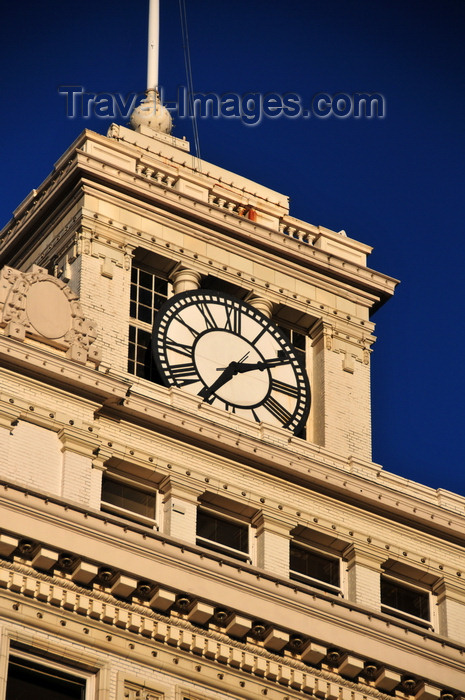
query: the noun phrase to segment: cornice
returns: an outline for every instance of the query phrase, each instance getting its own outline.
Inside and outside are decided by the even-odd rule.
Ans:
[[[437,498],[436,491],[423,489],[421,495],[405,492],[404,484],[399,484],[398,490],[382,483],[383,473],[380,466],[351,457],[347,460],[328,451],[291,436],[284,430],[265,425],[255,426],[248,423],[242,427],[240,419],[231,415],[223,416],[224,412],[204,404],[181,390],[172,388],[167,390],[172,410],[158,400],[138,395],[132,390],[120,405],[116,407],[116,412],[136,421],[141,421],[141,425],[162,427],[162,432],[192,444],[215,449],[215,453],[224,455],[273,473],[283,478],[291,478],[301,484],[338,498],[414,527],[419,527],[430,533],[463,544],[465,537],[465,517],[451,511],[447,511],[432,499]],[[429,499],[424,499],[427,490]]]
[[[52,568],[60,574],[60,543],[72,541],[74,566],[63,582],[32,572],[30,584],[14,564],[6,564],[7,568],[0,576],[0,586],[78,613],[152,637],[153,623],[143,624],[141,613],[153,618],[152,606],[164,610],[165,622],[186,628],[186,623],[199,620],[213,631],[220,625],[223,636],[225,626],[215,621],[215,609],[226,607],[227,615],[238,615],[245,625],[246,644],[259,645],[251,650],[261,654],[290,646],[291,656],[301,669],[309,668],[299,662],[301,657],[319,666],[328,652],[337,650],[335,667],[344,675],[345,652],[353,656],[351,677],[359,676],[368,660],[385,666],[391,654],[391,648],[396,648],[396,674],[411,673],[419,681],[427,675],[427,682],[437,684],[447,677],[447,685],[460,688],[464,678],[462,648],[445,639],[323,594],[307,594],[277,578],[269,580],[251,567],[239,566],[238,562],[227,562],[180,543],[173,549],[168,540],[118,536],[113,527],[106,528],[106,538],[99,535],[92,514],[81,515],[79,532],[72,524],[54,516],[53,545],[46,544],[49,562],[44,566],[40,548],[41,514],[36,510],[37,500],[29,494],[26,512],[9,508],[11,527],[29,522],[28,531],[19,532],[15,543],[8,537],[1,552],[24,566],[29,555],[44,568]],[[149,603],[138,598],[138,580],[158,591]],[[255,640],[252,630],[259,609],[267,632]],[[90,578],[81,579],[89,552],[94,555]],[[209,643],[194,644],[194,653],[215,657],[206,651]],[[65,595],[37,582],[37,578],[66,589]],[[132,601],[110,600],[108,594],[121,592]],[[175,591],[170,603],[158,606],[159,597],[166,598],[169,590]],[[168,634],[168,644],[179,638],[164,625],[162,629]],[[75,585],[84,579],[91,588],[76,590]],[[291,640],[300,637],[302,650],[295,650]],[[317,655],[311,651],[311,644],[316,644],[323,651]],[[49,501],[45,504],[48,510],[56,511],[56,504]],[[108,614],[102,608],[102,599],[111,605]],[[36,539],[24,541],[32,530]],[[181,599],[191,600],[185,611]],[[288,663],[290,655],[285,653],[281,663]],[[125,561],[126,571],[121,571],[119,561]],[[169,581],[164,576],[169,569],[173,575]],[[212,638],[212,633],[202,631],[200,635]],[[91,602],[96,595],[98,600],[96,606]],[[209,591],[209,598],[205,599],[203,591]],[[83,557],[80,542],[87,552]],[[282,627],[282,620],[286,620],[287,629]],[[96,551],[104,557],[95,559]],[[64,551],[70,556],[68,546]]]
[[[316,693],[325,700],[332,700],[341,692],[349,693],[353,700],[377,699],[388,700],[388,696],[374,686],[352,682],[333,672],[309,667],[292,659],[283,659],[258,648],[252,649],[243,644],[231,642],[222,635],[204,632],[187,623],[177,620],[168,624],[151,611],[143,610],[142,614],[128,611],[121,602],[91,598],[83,592],[77,593],[53,584],[51,593],[55,607],[48,604],[35,580],[24,575],[24,585],[30,589],[32,596],[26,597],[16,592],[5,591],[0,594],[0,609],[3,619],[34,629],[34,647],[42,646],[41,632],[47,635],[49,653],[53,644],[49,638],[59,630],[62,642],[76,643],[105,654],[111,653],[137,663],[159,669],[175,679],[181,678],[218,691],[234,692],[235,697],[253,700],[265,694],[271,700],[287,700],[302,697],[301,693]],[[12,627],[10,635],[21,643],[27,638],[27,632],[17,633]]]
[[[397,280],[293,238],[280,232],[244,218],[226,208],[190,197],[154,180],[149,181],[146,177],[120,165],[114,165],[82,149],[87,139],[115,149],[115,141],[91,132],[85,132],[58,162],[54,173],[16,210],[14,220],[9,223],[0,234],[5,252],[13,245],[17,246],[16,240],[25,236],[30,238],[28,231],[29,225],[37,226],[32,220],[49,200],[57,188],[65,185],[67,180],[86,175],[96,181],[108,183],[114,191],[121,193],[125,191],[162,209],[182,213],[183,218],[207,223],[210,230],[222,231],[228,235],[246,241],[253,246],[273,250],[278,257],[293,259],[300,265],[321,269],[326,274],[349,280],[358,287],[368,289],[383,302],[393,294]],[[126,146],[129,154],[135,149],[131,146]],[[320,236],[325,236],[325,229],[320,229]],[[341,236],[341,245],[345,242]]]
[[[194,268],[204,275],[214,274],[232,283],[251,289],[261,289],[277,304],[287,304],[304,312],[319,317],[326,312],[316,301],[301,293],[292,294],[277,284],[273,284],[256,276],[234,268],[234,265],[224,266],[205,254],[190,251],[183,246],[157,238],[151,233],[138,230],[126,225],[123,229],[114,220],[96,213],[83,210],[82,225],[88,228],[95,236],[104,238],[107,242],[112,240],[116,246],[121,247],[128,245],[135,247],[141,246],[163,256],[173,256],[180,263]],[[285,261],[272,252],[251,247],[247,242],[232,240],[230,235],[216,234],[215,243],[228,253],[235,255],[242,254],[246,259],[261,265],[267,265],[278,273],[288,277],[290,270],[294,274],[294,278],[369,309],[377,302],[379,296],[364,289],[357,288],[354,283],[335,278],[330,281],[325,273],[309,267],[303,268],[297,261]],[[185,216],[155,209],[151,203],[146,203],[146,217],[164,227],[170,226],[178,232],[191,236],[194,232],[196,240],[212,245],[212,232],[209,223],[186,221]],[[135,207],[133,199],[122,194],[115,198],[113,191],[100,183],[94,183],[82,180],[83,190],[94,196],[100,196],[113,203],[124,201],[128,208],[140,214],[140,201]],[[347,314],[340,312],[337,316],[331,314],[332,323],[344,323],[344,327],[353,326],[355,330],[359,323],[347,321]],[[364,320],[365,333],[369,333],[373,328],[373,323]]]
[[[19,370],[26,375],[25,382],[28,376],[64,392],[72,392],[74,399],[87,398],[98,402],[100,406],[107,403],[116,403],[122,400],[126,395],[130,385],[129,381],[109,375],[104,369],[101,371],[93,369],[90,362],[85,365],[79,364],[65,357],[66,353],[52,350],[42,344],[18,341],[14,339],[0,334],[0,365],[8,372],[17,379]]]

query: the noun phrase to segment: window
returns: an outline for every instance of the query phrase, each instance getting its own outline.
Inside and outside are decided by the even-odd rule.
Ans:
[[[134,261],[131,272],[130,305],[130,317],[132,322],[129,327],[128,372],[137,376],[159,383],[159,377],[151,354],[151,334],[155,315],[168,296],[168,280],[143,267],[138,263]]]
[[[331,593],[340,594],[340,559],[306,546],[291,543],[290,548],[290,578]]]
[[[381,581],[381,608],[383,612],[426,628],[431,628],[430,615],[430,596],[429,592],[423,589],[408,585],[393,578],[382,576]]]
[[[165,697],[164,694],[152,689],[145,684],[147,683],[133,682],[128,681],[124,683],[124,698],[128,700],[159,700]]]
[[[90,692],[91,674],[81,671],[75,671],[56,662],[36,658],[29,654],[18,653],[11,656],[9,661],[6,694],[6,700],[19,700],[23,698],[34,698],[34,700],[84,700],[90,695],[86,691]]]
[[[148,489],[143,489],[129,480],[122,477],[113,478],[104,474],[102,481],[102,485],[101,510],[114,514],[129,520],[151,526],[156,525],[155,519],[156,513],[156,496],[155,492]]]
[[[299,361],[301,366],[307,374],[306,361],[306,335],[293,329],[283,326],[278,322],[278,326],[281,331],[288,339],[293,346],[295,350],[297,358]],[[306,439],[307,432],[305,427],[303,427],[296,436],[302,439]]]
[[[196,543],[201,546],[233,557],[245,561],[249,561],[249,526],[246,524],[232,518],[225,517],[207,509],[199,508],[197,511],[197,538]]]
[[[306,367],[306,335],[297,331],[283,326],[278,324],[281,331],[289,340],[293,346],[296,352],[298,358],[303,369],[307,368]]]

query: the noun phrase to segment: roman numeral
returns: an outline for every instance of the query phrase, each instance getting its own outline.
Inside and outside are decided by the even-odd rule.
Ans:
[[[199,303],[198,305],[198,309],[202,315],[204,319],[207,330],[218,328],[218,325],[208,305],[209,304]]]
[[[263,404],[264,408],[266,408],[269,412],[274,417],[284,425],[291,420],[292,415],[284,408],[270,395],[267,399]]]
[[[237,334],[241,334],[241,310],[233,306],[225,306],[227,318],[226,321],[225,329]]]
[[[191,326],[178,314],[173,319],[177,321],[186,327],[194,337],[197,337],[200,333]]]
[[[177,353],[184,355],[190,359],[192,359],[192,347],[186,344],[179,343],[171,339],[167,339],[165,345],[165,350],[171,350]]]
[[[193,363],[184,363],[175,365],[171,366],[171,371],[173,378],[178,386],[183,386],[194,383],[199,381],[197,373],[195,367]]]
[[[265,326],[251,342],[252,345],[256,344],[261,337],[263,336],[266,331],[266,330]]]
[[[294,386],[284,382],[274,379],[272,379],[271,385],[271,389],[291,397],[297,399],[298,395],[298,388]]]

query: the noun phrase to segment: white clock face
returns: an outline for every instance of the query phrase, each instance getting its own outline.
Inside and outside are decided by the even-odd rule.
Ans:
[[[257,422],[264,422],[285,427],[296,433],[302,428],[308,415],[310,400],[310,391],[305,371],[301,366],[291,345],[278,328],[260,312],[243,302],[221,292],[199,291],[177,294],[166,302],[159,311],[154,325],[152,345],[155,360],[163,380],[169,386],[177,386],[213,405]]]

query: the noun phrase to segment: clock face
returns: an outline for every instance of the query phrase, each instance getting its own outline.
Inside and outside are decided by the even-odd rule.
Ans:
[[[249,419],[285,427],[296,433],[302,428],[308,416],[310,405],[310,390],[307,377],[289,341],[273,322],[253,307],[227,294],[205,290],[176,294],[163,305],[157,315],[153,329],[152,346],[155,361],[161,376],[167,386],[177,386],[210,404]]]

